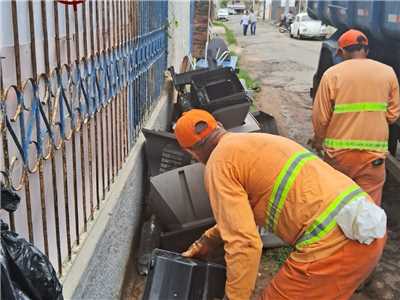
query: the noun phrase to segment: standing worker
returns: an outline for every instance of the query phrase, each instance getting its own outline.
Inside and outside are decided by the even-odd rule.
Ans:
[[[247,32],[249,24],[249,16],[247,11],[245,11],[241,19],[240,23],[243,27],[243,35],[246,36],[247,34]]]
[[[250,25],[251,35],[255,35],[256,33],[256,28],[257,18],[255,14],[254,13],[253,9],[250,10],[249,19]]]
[[[385,243],[386,215],[380,207],[348,177],[337,171],[300,145],[283,137],[259,133],[227,133],[217,122],[212,115],[202,110],[194,109],[185,113],[176,123],[175,134],[180,145],[197,160],[205,164],[205,183],[217,225],[210,229],[182,255],[189,257],[203,257],[219,245],[224,244],[227,278],[225,288],[226,298],[230,300],[248,300],[252,294],[259,268],[262,246],[257,226],[263,226],[296,248],[264,291],[261,299],[278,300],[282,299],[335,300],[348,299],[376,265],[380,257]]]
[[[314,101],[312,118],[314,130],[313,147],[319,151],[324,150],[324,159],[336,169],[349,176],[374,199],[375,203],[381,205],[382,191],[385,179],[385,159],[388,149],[388,124],[393,124],[400,115],[399,92],[399,85],[394,70],[389,66],[367,58],[368,52],[368,39],[362,32],[355,30],[349,30],[342,35],[338,41],[339,48],[338,53],[345,61],[328,69],[323,75]]]

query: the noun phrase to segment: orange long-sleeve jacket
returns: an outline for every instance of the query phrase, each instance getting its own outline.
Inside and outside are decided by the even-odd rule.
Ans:
[[[314,101],[312,118],[316,142],[324,144],[325,152],[332,157],[337,153],[356,149],[373,153],[377,156],[384,157],[387,151],[388,133],[388,124],[394,123],[400,115],[399,84],[394,70],[389,66],[370,59],[351,59],[329,68],[323,75]]]
[[[303,160],[294,168],[293,157],[297,153],[310,153],[300,145],[286,138],[267,134],[247,133],[229,133],[224,135],[210,156],[205,169],[205,183],[217,225],[204,234],[211,239],[220,239],[224,240],[225,257],[227,268],[226,295],[231,300],[248,300],[255,285],[262,248],[262,244],[256,226],[266,226],[274,208],[269,207],[270,200],[279,195],[283,197],[284,203],[278,209],[280,215],[273,231],[285,241],[294,245],[304,233],[338,196],[343,191],[354,185],[353,181],[313,155]],[[327,257],[348,241],[337,226],[333,226],[328,235],[304,247],[298,247],[290,256],[297,261],[308,262]],[[283,190],[276,187],[278,182],[287,182]],[[292,174],[282,178],[282,174]],[[291,166],[287,169],[288,161]]]

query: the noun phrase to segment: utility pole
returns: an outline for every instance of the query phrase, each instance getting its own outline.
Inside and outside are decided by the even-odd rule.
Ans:
[[[263,21],[265,21],[266,6],[266,1],[268,0],[264,0],[263,3]]]

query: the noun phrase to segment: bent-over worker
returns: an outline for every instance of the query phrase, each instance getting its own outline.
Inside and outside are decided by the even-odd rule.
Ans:
[[[203,257],[218,245],[224,244],[227,277],[225,289],[226,298],[230,300],[246,300],[251,296],[258,272],[262,247],[257,225],[265,227],[295,248],[281,269],[264,291],[261,299],[277,300],[282,299],[347,299],[374,268],[380,257],[385,243],[386,215],[351,179],[336,170],[295,142],[283,137],[260,133],[227,133],[207,111],[192,109],[177,120],[175,134],[180,145],[196,159],[205,164],[205,183],[217,225],[210,229],[182,255],[190,257]]]
[[[362,32],[355,30],[348,30],[338,40],[339,47],[338,54],[345,60],[330,68],[324,73],[315,97],[312,116],[314,131],[313,146],[318,150],[324,149],[325,155],[324,159],[335,168],[351,178],[373,198],[376,203],[380,206],[385,176],[385,159],[388,149],[388,124],[394,123],[400,114],[399,91],[399,85],[394,70],[389,66],[367,58],[368,52],[368,39]]]

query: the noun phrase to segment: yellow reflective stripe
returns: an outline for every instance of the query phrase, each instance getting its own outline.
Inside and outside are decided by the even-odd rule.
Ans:
[[[357,185],[353,185],[338,195],[330,204],[314,221],[304,233],[300,239],[296,243],[296,248],[299,249],[305,246],[316,242],[320,240],[326,236],[336,225],[336,216],[344,206],[350,203],[358,198],[362,195],[367,195]]]
[[[269,231],[275,231],[276,226],[283,207],[288,193],[292,186],[297,176],[304,165],[309,160],[317,158],[314,154],[308,151],[303,151],[295,154],[287,161],[282,169],[279,174],[275,182],[269,201],[267,209],[267,214],[266,226]]]
[[[336,104],[334,108],[334,113],[344,113],[354,112],[375,111],[379,111],[383,112],[387,111],[387,103],[381,102],[363,102],[359,103],[352,103],[340,104]]]
[[[387,151],[388,147],[388,142],[386,141],[361,140],[350,140],[334,139],[328,138],[324,140],[324,145],[329,148],[346,149],[370,150],[383,151]]]

